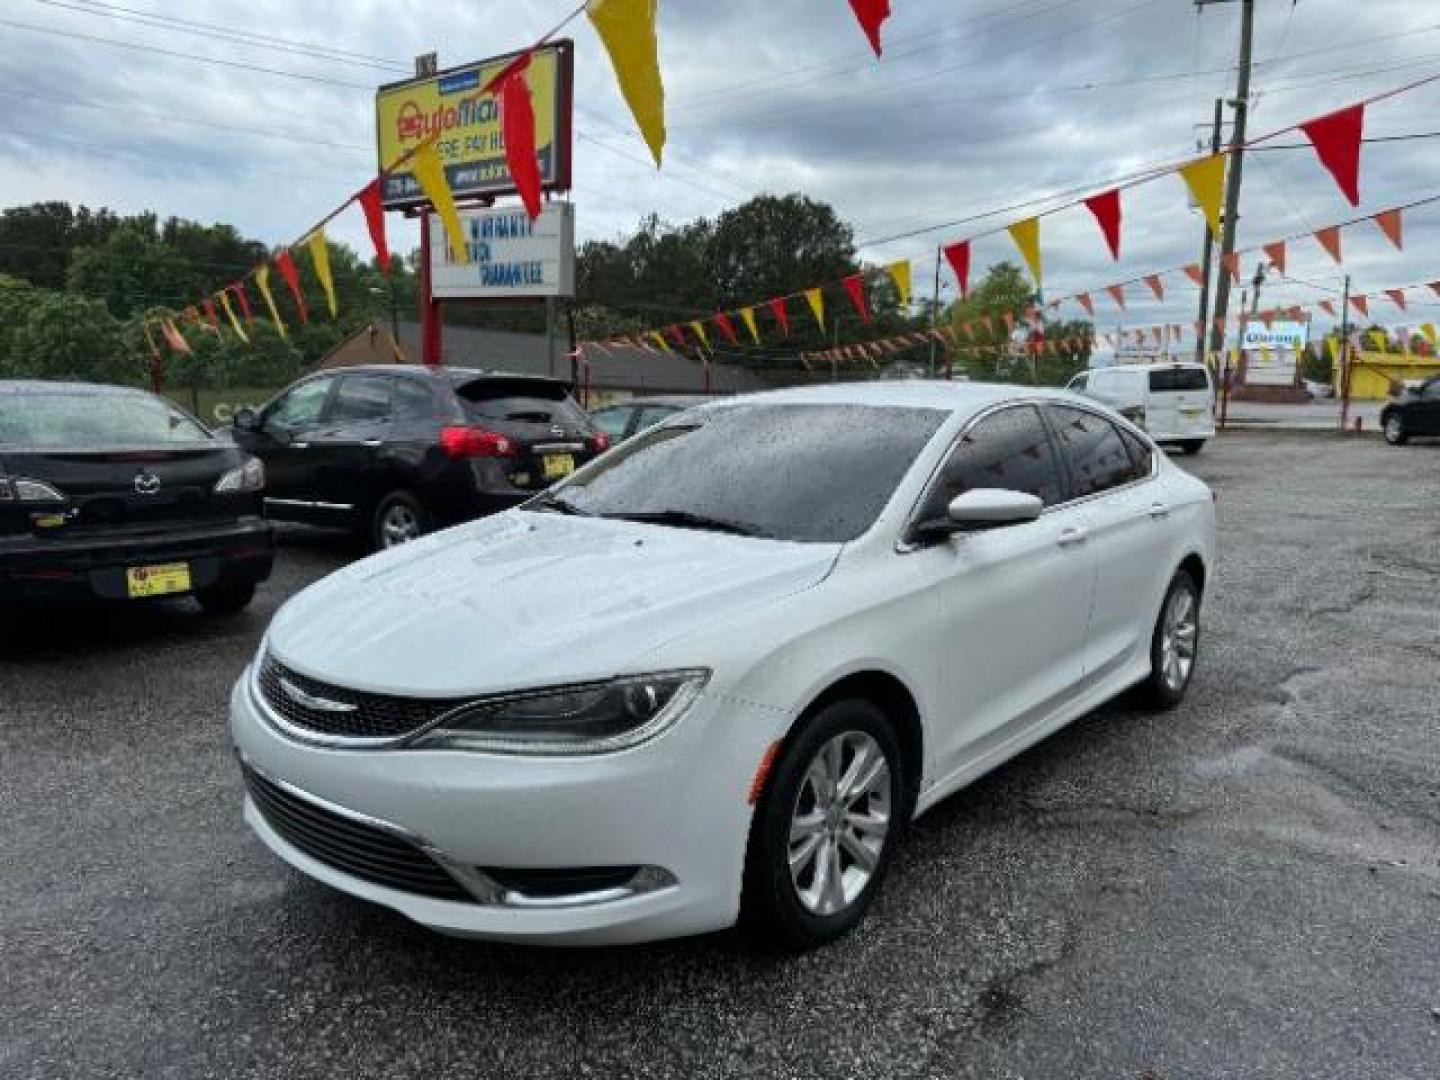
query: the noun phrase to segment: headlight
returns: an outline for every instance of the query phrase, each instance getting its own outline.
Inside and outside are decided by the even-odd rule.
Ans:
[[[478,700],[454,712],[408,745],[418,749],[454,749],[519,754],[559,755],[609,752],[631,747],[654,737],[675,723],[697,697],[710,675],[706,670],[694,669],[618,678],[603,682],[568,686]]]
[[[0,475],[0,501],[13,501],[23,503],[65,503],[66,496],[57,488],[45,482],[28,478],[10,478]]]
[[[242,465],[223,474],[215,485],[214,490],[216,494],[253,492],[262,490],[265,482],[265,473],[262,460],[250,456]]]

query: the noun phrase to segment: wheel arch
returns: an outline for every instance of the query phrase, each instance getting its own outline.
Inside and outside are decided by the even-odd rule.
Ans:
[[[1194,580],[1202,600],[1205,592],[1207,577],[1207,569],[1204,561],[1198,553],[1190,552],[1180,562],[1176,571],[1187,571]]]

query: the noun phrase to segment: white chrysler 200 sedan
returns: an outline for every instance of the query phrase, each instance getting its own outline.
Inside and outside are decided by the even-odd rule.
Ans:
[[[1130,688],[1159,708],[1183,697],[1196,661],[1201,601],[1214,561],[1214,508],[1210,489],[1172,464],[1143,433],[1097,403],[1060,391],[909,381],[795,389],[707,404],[634,437],[524,506],[364,559],[308,588],[281,608],[232,697],[232,727],[248,793],[244,816],[272,851],[310,876],[450,934],[516,941],[594,945],[670,937],[747,923],[795,947],[841,935],[863,917],[908,821],[1083,713]]]

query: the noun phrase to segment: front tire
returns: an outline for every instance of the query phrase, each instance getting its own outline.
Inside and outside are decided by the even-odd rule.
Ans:
[[[755,932],[784,947],[796,950],[814,948],[846,933],[862,920],[885,874],[905,815],[903,760],[894,730],[885,713],[866,699],[844,699],[825,706],[792,737],[773,768],[752,822],[742,903],[742,920]]]
[[[1404,422],[1403,416],[1396,411],[1383,420],[1383,434],[1386,442],[1393,446],[1402,446],[1408,441],[1409,435]]]
[[[1142,704],[1159,711],[1172,709],[1182,701],[1188,688],[1198,656],[1199,633],[1200,591],[1189,571],[1179,570],[1172,579],[1153,632],[1150,650],[1151,672],[1137,689]]]
[[[429,513],[417,497],[407,491],[395,491],[381,499],[375,510],[371,523],[370,542],[375,551],[385,550],[417,539],[431,530],[432,522]]]

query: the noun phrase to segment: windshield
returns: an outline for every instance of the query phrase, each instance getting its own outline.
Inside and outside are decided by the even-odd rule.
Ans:
[[[1149,389],[1154,392],[1191,391],[1205,391],[1209,389],[1208,377],[1204,367],[1175,367],[1173,368],[1151,370],[1149,374]]]
[[[187,414],[159,398],[137,393],[113,394],[45,392],[0,395],[0,444],[39,448],[92,447],[140,447],[211,440],[210,434]]]
[[[942,410],[839,404],[749,403],[710,408],[645,431],[553,490],[569,512],[805,542],[841,542],[853,539],[870,527],[917,456],[948,414]]]

